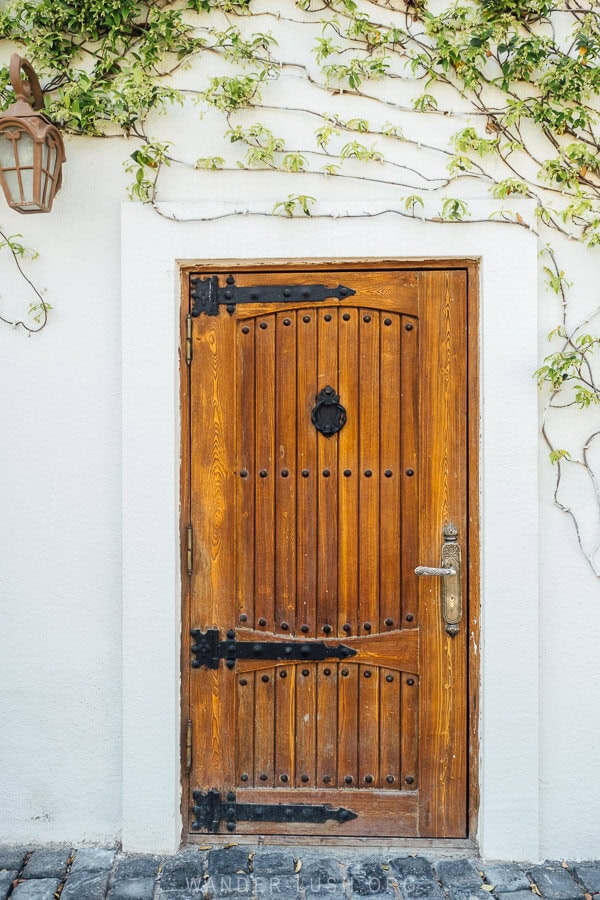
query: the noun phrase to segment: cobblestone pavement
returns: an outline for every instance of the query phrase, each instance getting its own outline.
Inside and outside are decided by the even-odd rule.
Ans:
[[[187,848],[172,856],[130,855],[106,849],[41,848],[35,849],[0,847],[0,900],[175,900],[208,900],[212,898],[271,900],[347,900],[351,898],[370,900],[483,900],[487,897],[499,900],[590,900],[594,894],[600,895],[600,861],[577,863],[548,862],[542,865],[484,862],[478,859],[454,858],[434,859],[419,855],[359,849],[295,848],[264,846],[232,845],[225,848]]]

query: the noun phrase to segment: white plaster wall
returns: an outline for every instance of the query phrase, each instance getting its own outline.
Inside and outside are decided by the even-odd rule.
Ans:
[[[164,641],[168,655],[157,687],[156,707],[170,710],[159,744],[122,743],[122,712],[127,722],[146,696],[138,663],[146,631],[145,593],[176,589],[175,551],[176,493],[169,486],[159,504],[125,508],[126,535],[142,550],[144,523],[155,522],[169,563],[156,583],[144,569],[126,568],[124,589],[139,600],[125,609],[125,645],[122,649],[121,377],[121,263],[128,271],[154,226],[150,210],[128,211],[128,260],[120,260],[120,204],[125,195],[121,163],[134,148],[123,141],[68,141],[64,187],[50,216],[21,217],[0,205],[0,226],[9,233],[21,232],[42,256],[27,268],[55,308],[46,331],[34,337],[0,326],[3,429],[0,502],[3,531],[1,547],[0,712],[3,729],[0,775],[0,841],[114,842],[121,836],[124,802],[126,842],[137,849],[169,849],[177,842],[177,773],[171,764],[177,739],[177,613],[169,606]],[[484,597],[483,704],[482,840],[488,856],[599,857],[600,776],[596,765],[600,748],[599,586],[578,550],[570,521],[551,506],[552,472],[545,451],[532,439],[500,459],[491,442],[483,459],[491,496],[502,500],[510,484],[536,490],[540,514],[539,567],[526,557],[494,557],[494,535],[502,536],[508,525],[489,499],[483,514],[491,546],[485,561],[488,590]],[[538,348],[529,330],[520,328],[519,306],[532,300],[506,296],[507,309],[483,307],[484,324],[492,315],[508,341],[496,347],[495,366],[488,370],[484,404],[493,379],[506,379],[496,417],[512,422],[523,392],[531,399],[531,369],[547,350],[544,335],[558,321],[557,303],[540,288]],[[176,167],[167,173],[162,200],[226,198],[251,208],[259,197],[267,209],[297,186],[265,175],[205,173],[194,180]],[[131,396],[147,397],[139,412],[150,415],[149,434],[167,434],[174,448],[177,436],[175,361],[164,344],[142,346],[141,353],[158,353],[172,380],[151,398],[124,365]],[[131,812],[144,786],[134,778],[136,764],[165,784],[155,825],[134,825]],[[0,257],[0,313],[21,316],[30,300],[4,252]],[[599,256],[556,242],[565,268],[578,285],[597,285]],[[220,225],[222,256],[236,256],[253,225],[247,218]],[[214,225],[193,233],[194,226],[181,224],[181,248],[171,256],[205,256]],[[296,235],[310,243],[314,223],[276,222],[268,226],[287,236],[290,255],[307,253]],[[304,180],[302,190],[343,204],[347,186]],[[127,309],[127,342],[141,340],[149,310],[141,300],[139,309]],[[453,252],[439,239],[439,226],[417,226],[424,229],[419,254]],[[139,490],[154,479],[153,469],[124,449]],[[509,274],[529,238],[519,231],[502,263]],[[182,137],[189,130],[192,159],[203,138],[184,110],[180,115]],[[460,225],[461,252],[477,253],[479,229]],[[519,693],[540,698],[540,710],[529,702],[513,711],[505,699]],[[274,246],[267,231],[251,252],[269,258]],[[173,292],[163,297],[173,337],[177,299]],[[357,246],[375,223],[364,220],[350,226]],[[530,595],[539,588],[539,609],[521,608],[520,593]],[[527,820],[529,838],[515,842],[514,823]],[[122,710],[121,650],[130,681]],[[586,490],[576,483],[570,491],[576,505],[583,501]],[[574,302],[583,316],[590,291]],[[168,460],[172,479],[178,467],[171,448]],[[525,541],[534,521],[519,524]],[[338,252],[339,242],[311,255]],[[535,454],[539,455],[540,483],[535,485]],[[496,225],[499,246],[509,228]],[[371,197],[384,197],[389,191],[381,185]],[[399,241],[395,253],[405,255],[407,244]],[[492,642],[497,632],[508,635],[503,642]],[[518,514],[519,491],[511,493]]]

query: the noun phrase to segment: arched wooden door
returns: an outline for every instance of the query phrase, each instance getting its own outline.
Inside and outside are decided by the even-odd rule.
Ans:
[[[185,706],[190,831],[255,834],[465,837],[467,833],[467,617],[450,626],[443,618],[442,591],[456,619],[457,577],[415,575],[416,566],[440,566],[445,527],[447,543],[467,548],[467,413],[466,274],[464,270],[290,268],[199,272],[190,274],[188,333],[189,491],[185,491],[187,594],[184,621]],[[462,569],[462,600],[466,603],[466,573]]]

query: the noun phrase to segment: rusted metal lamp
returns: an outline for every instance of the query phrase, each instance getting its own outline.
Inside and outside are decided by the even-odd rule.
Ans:
[[[62,137],[58,128],[47,121],[39,111],[44,105],[39,81],[31,64],[17,54],[12,54],[10,62],[10,79],[16,95],[16,102],[0,115],[0,182],[9,206],[22,213],[50,212],[55,194],[62,184],[62,165],[66,158]],[[27,79],[22,79],[21,70],[25,73]]]

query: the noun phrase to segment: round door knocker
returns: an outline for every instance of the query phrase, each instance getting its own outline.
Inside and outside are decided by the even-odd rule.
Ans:
[[[316,396],[316,404],[313,408],[311,414],[311,419],[313,424],[318,431],[325,436],[328,437],[340,431],[346,423],[347,419],[346,410],[340,402],[339,396],[331,386],[325,386]]]

